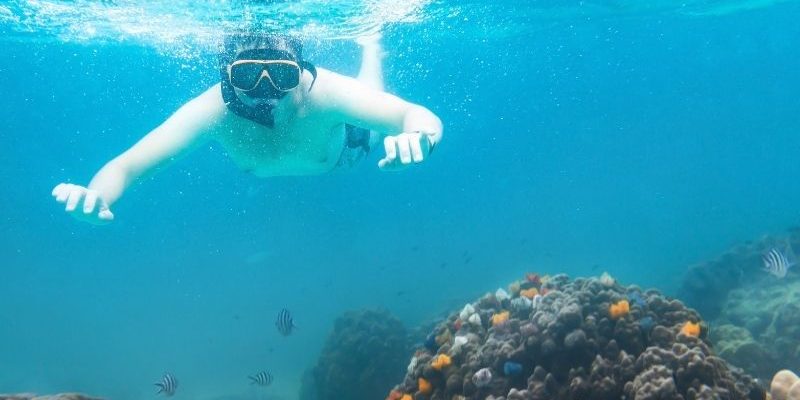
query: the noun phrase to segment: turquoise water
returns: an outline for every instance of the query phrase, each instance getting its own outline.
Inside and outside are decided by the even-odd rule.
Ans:
[[[410,326],[429,321],[530,271],[592,276],[608,271],[623,282],[674,292],[687,265],[714,257],[732,244],[797,225],[800,87],[799,4],[795,2],[653,2],[644,7],[627,1],[522,5],[515,2],[419,2],[400,7],[387,2],[342,2],[328,9],[317,2],[279,2],[252,6],[246,2],[192,3],[13,1],[0,5],[3,57],[0,61],[1,176],[5,192],[1,224],[0,392],[83,391],[119,400],[152,397],[152,383],[169,370],[182,382],[177,397],[203,399],[242,396],[295,399],[301,373],[313,364],[333,320],[345,310],[378,306],[388,308]],[[356,74],[360,55],[353,36],[381,29],[384,33],[386,82],[390,91],[432,109],[445,123],[445,140],[426,164],[395,174],[379,172],[375,153],[352,172],[315,177],[259,179],[238,170],[216,144],[200,149],[161,173],[134,186],[115,206],[116,222],[97,228],[73,220],[49,197],[52,187],[63,181],[86,184],[97,169],[170,115],[177,107],[218,80],[214,42],[220,33],[245,22],[305,35],[308,58],[316,64],[349,75]],[[293,336],[280,337],[272,322],[282,307],[291,309],[299,328]],[[266,392],[247,387],[246,375],[269,368],[276,381]]]

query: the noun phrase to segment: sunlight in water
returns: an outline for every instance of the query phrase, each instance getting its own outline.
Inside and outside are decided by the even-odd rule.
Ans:
[[[158,1],[126,0],[13,0],[0,7],[0,31],[5,39],[42,40],[43,36],[65,42],[90,43],[127,43],[154,47],[160,52],[187,59],[195,58],[198,52],[215,48],[222,33],[246,27],[262,30],[286,32],[317,40],[348,39],[381,30],[390,25],[427,23],[436,28],[429,34],[462,36],[469,32],[495,38],[528,34],[556,22],[665,13],[678,13],[691,16],[716,15],[763,7],[791,0],[659,0],[647,2],[624,0],[594,0],[578,2],[540,1],[523,4],[510,0],[492,1],[449,2],[428,0],[347,0],[332,2],[324,0],[267,1],[213,0],[199,2],[187,0]]]
[[[430,0],[417,0],[398,3],[392,0],[367,0],[330,2],[323,0],[248,2],[235,0],[198,2],[186,0],[162,1],[107,0],[103,1],[86,0],[70,1],[48,0],[11,1],[8,6],[0,6],[0,20],[5,37],[22,37],[46,34],[65,42],[111,42],[145,44],[179,57],[191,57],[191,53],[216,46],[221,33],[245,27],[286,32],[321,40],[353,37],[380,30],[390,24],[419,22],[424,8]]]

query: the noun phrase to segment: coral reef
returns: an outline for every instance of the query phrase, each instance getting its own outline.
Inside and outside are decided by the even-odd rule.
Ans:
[[[800,369],[800,279],[792,279],[778,280],[770,277],[752,285],[731,291],[717,320],[718,328],[712,331],[713,342],[718,344],[720,354],[731,362],[744,368],[750,373],[767,380],[780,367],[796,370]]]
[[[386,389],[403,376],[409,344],[408,345],[406,330],[400,321],[385,310],[365,310],[347,312],[335,321],[333,330],[328,337],[315,366],[303,376],[300,398],[304,400],[328,400],[332,399],[371,400],[386,397]]]
[[[0,394],[0,400],[102,400],[104,399],[89,396],[77,393],[67,393],[52,395],[37,396],[37,395],[30,393],[23,393],[19,394]]]
[[[714,345],[718,355],[751,374],[760,378],[767,377],[774,373],[778,366],[783,364],[776,355],[771,353],[767,348],[753,338],[748,330],[744,328],[728,324],[718,325],[710,331],[709,337]]]
[[[530,274],[524,279],[509,286],[510,298],[498,299],[494,294],[488,294],[436,326],[430,336],[452,338],[446,342],[418,349],[411,360],[404,380],[394,388],[389,397],[413,395],[415,399],[484,399],[503,400],[570,399],[764,399],[765,393],[755,380],[729,365],[710,350],[705,329],[697,312],[653,290],[644,291],[634,286],[625,287],[607,277],[601,280],[595,278],[570,280],[565,274],[548,278]],[[540,295],[525,308],[514,301],[534,287]],[[609,313],[611,306],[630,299],[627,311],[614,320]],[[450,356],[451,366],[439,369],[433,367],[436,357],[443,354]],[[701,328],[697,336],[680,333],[688,321]],[[510,312],[507,320],[494,324],[491,317],[503,312]],[[424,379],[429,386],[419,387],[420,379]],[[476,318],[480,323],[462,323]]]
[[[678,294],[688,305],[696,309],[709,320],[716,319],[722,312],[729,293],[737,288],[749,286],[753,284],[772,277],[763,271],[763,262],[762,255],[771,248],[789,246],[794,249],[800,249],[800,228],[792,228],[786,235],[778,236],[766,236],[756,241],[749,241],[735,246],[713,260],[697,264],[690,267],[684,276]],[[790,270],[788,275],[797,277],[797,272]]]
[[[701,311],[710,322],[710,338],[720,356],[735,365],[744,368],[746,372],[766,381],[781,367],[800,370],[800,273],[800,267],[794,266],[784,278],[780,279],[765,272],[763,256],[771,248],[791,248],[790,253],[797,253],[796,249],[800,249],[800,228],[793,228],[783,235],[762,237],[758,240],[737,245],[714,260],[691,267],[683,279],[680,295],[691,306]]]

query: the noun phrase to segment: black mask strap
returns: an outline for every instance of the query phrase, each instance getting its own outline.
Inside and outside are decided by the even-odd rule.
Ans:
[[[234,89],[227,79],[227,77],[223,77],[221,88],[223,100],[229,110],[240,116],[271,128],[274,128],[274,118],[272,114],[272,106],[267,104],[255,106],[247,106],[237,96]]]
[[[317,76],[317,71],[315,66],[309,62],[304,60],[299,62],[299,65],[305,70],[309,71],[312,75],[312,82],[309,88],[309,93],[311,90],[316,80]]]

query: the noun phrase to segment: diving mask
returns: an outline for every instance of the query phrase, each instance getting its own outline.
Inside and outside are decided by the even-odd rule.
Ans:
[[[280,92],[287,92],[292,90],[299,85],[302,72],[300,65],[296,62],[289,60],[260,60],[240,59],[232,63],[227,69],[229,81],[234,88],[247,92],[252,91],[259,87],[265,79],[271,84],[274,89]]]

